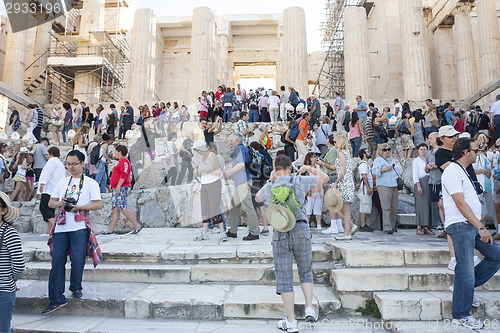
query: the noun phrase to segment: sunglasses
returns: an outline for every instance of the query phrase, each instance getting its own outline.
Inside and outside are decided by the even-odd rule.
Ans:
[[[384,148],[386,149],[382,149],[382,151],[391,151],[391,148]]]
[[[470,149],[469,151],[475,152],[477,154],[479,151],[479,149]]]
[[[500,145],[496,145],[495,148],[500,148]]]
[[[451,139],[452,138],[456,138],[455,134],[454,136],[446,136],[446,137]]]

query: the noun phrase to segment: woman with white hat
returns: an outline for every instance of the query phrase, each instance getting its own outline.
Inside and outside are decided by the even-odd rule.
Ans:
[[[12,162],[12,170],[16,170],[13,180],[15,183],[14,191],[11,193],[10,198],[11,201],[16,201],[16,198],[19,202],[22,197],[22,190],[25,185],[27,181],[26,176],[26,172],[28,168],[28,150],[26,147],[22,147],[16,157],[15,155]]]
[[[202,186],[201,191],[201,198],[202,220],[203,228],[201,234],[193,239],[196,241],[200,241],[209,239],[208,232],[208,226],[211,221],[214,225],[218,225],[220,232],[220,241],[227,242],[227,236],[224,230],[223,221],[221,213],[221,194],[222,184],[220,179],[221,173],[221,168],[219,160],[215,154],[209,151],[205,141],[197,140],[192,149],[202,157],[196,160],[197,162],[197,172],[200,177]]]
[[[12,207],[10,199],[4,192],[0,192],[0,286],[0,332],[10,332],[10,325],[14,308],[17,288],[16,283],[24,270],[25,266],[20,237],[12,224],[19,216],[17,208]]]

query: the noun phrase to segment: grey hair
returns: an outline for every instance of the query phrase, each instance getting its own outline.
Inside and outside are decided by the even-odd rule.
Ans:
[[[243,135],[239,132],[234,132],[231,137],[233,138],[231,139],[237,139],[239,142],[243,142]]]

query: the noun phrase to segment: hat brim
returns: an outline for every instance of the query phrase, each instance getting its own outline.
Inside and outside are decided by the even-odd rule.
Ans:
[[[278,205],[272,205],[266,209],[266,218],[267,220],[273,228],[273,229],[278,231],[281,232],[287,232],[294,228],[296,224],[296,220],[295,217],[292,212],[288,209],[282,206]],[[290,221],[286,227],[282,228],[278,228],[273,225],[273,221],[272,216],[276,211],[279,211],[287,215],[289,221]]]
[[[3,220],[7,223],[11,224],[18,219],[19,215],[19,211],[18,208],[12,206],[12,205],[8,196],[4,192],[0,192],[0,199],[4,202],[7,207],[7,211],[5,215],[3,215]]]
[[[330,189],[325,192],[324,198],[328,196],[334,196],[337,198],[336,203],[335,205],[331,205],[327,203],[327,200],[324,200],[325,204],[326,207],[332,212],[337,212],[341,210],[343,205],[343,200],[341,192],[336,188],[335,187],[331,187]]]

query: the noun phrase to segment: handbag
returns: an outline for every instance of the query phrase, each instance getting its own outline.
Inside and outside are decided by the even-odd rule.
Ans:
[[[406,122],[403,120],[399,126],[398,128],[398,132],[401,134],[411,134],[411,133],[407,126],[406,127]]]
[[[52,123],[54,126],[58,126],[59,127],[63,125],[63,120],[61,119],[54,119],[53,118]]]
[[[434,126],[434,127],[439,128],[439,123],[438,118],[436,112],[431,112],[429,116],[430,123]]]
[[[399,174],[396,170],[394,166],[392,170],[396,173],[397,177],[397,188],[398,190],[402,190],[404,187],[404,182],[400,175]],[[392,165],[388,160],[383,157],[382,157],[386,162]]]

